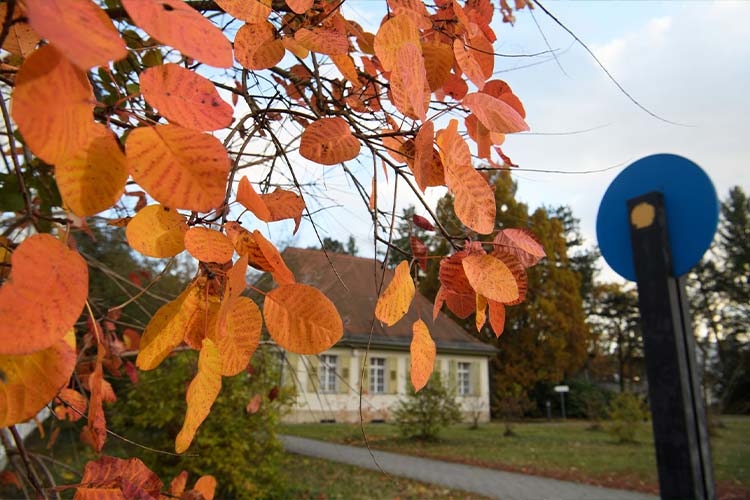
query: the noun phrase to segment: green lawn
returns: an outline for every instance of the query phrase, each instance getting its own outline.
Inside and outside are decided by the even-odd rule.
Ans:
[[[366,429],[371,447],[397,452],[405,453],[602,485],[657,492],[657,476],[650,422],[639,425],[636,444],[619,444],[607,432],[587,430],[589,423],[580,421],[540,422],[514,424],[517,437],[503,437],[504,425],[497,423],[483,425],[479,430],[470,430],[465,424],[446,429],[438,442],[423,442],[407,441],[399,437],[395,426],[387,424],[369,424]],[[726,417],[722,419],[724,426],[712,440],[712,449],[716,478],[722,495],[737,494],[750,494],[750,418]],[[363,445],[359,425],[335,424],[298,424],[283,426],[280,432],[299,436],[355,445]]]

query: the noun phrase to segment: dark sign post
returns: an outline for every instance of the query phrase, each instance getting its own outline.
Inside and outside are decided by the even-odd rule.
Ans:
[[[637,281],[653,427],[661,495],[664,499],[714,499],[715,494],[705,412],[696,367],[694,340],[683,277],[700,259],[711,243],[718,223],[718,200],[710,179],[698,166],[686,159],[672,155],[654,155],[635,162],[619,175],[609,187],[601,203],[597,220],[597,234],[602,254],[613,269],[627,279]]]

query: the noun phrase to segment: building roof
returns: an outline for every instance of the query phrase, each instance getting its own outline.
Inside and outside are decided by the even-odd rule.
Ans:
[[[432,319],[433,303],[418,292],[407,314],[393,326],[387,327],[373,317],[377,298],[377,284],[384,270],[377,260],[327,252],[336,271],[333,270],[323,251],[294,248],[287,248],[282,254],[287,265],[293,272],[298,282],[310,285],[319,289],[334,303],[342,318],[344,326],[344,336],[337,346],[352,347],[365,347],[372,329],[372,348],[408,350],[412,336],[412,326],[420,317],[427,325],[439,353],[459,353],[479,355],[491,355],[496,352],[496,348],[482,342],[470,334],[441,311],[436,320]],[[258,280],[255,286],[263,290],[271,289],[272,283],[270,275],[266,274]],[[384,286],[391,282],[393,270],[385,269]]]

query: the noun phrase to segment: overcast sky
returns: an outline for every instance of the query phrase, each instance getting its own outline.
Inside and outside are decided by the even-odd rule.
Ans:
[[[551,47],[559,50],[558,64],[551,58],[497,58],[498,77],[506,80],[525,104],[531,134],[510,136],[502,149],[523,168],[572,172],[612,168],[601,173],[575,174],[536,173],[520,170],[514,175],[519,185],[519,198],[533,208],[540,205],[569,205],[582,222],[582,231],[591,245],[595,244],[595,220],[599,202],[610,181],[628,164],[650,154],[668,152],[685,156],[706,169],[722,199],[733,184],[750,191],[750,149],[747,144],[750,114],[750,36],[747,21],[750,17],[750,2],[718,2],[594,1],[548,2],[544,5],[593,50],[620,84],[649,111],[683,126],[662,122],[641,110],[616,88],[585,50],[538,8],[533,13]],[[342,206],[315,215],[323,235],[345,240],[351,232],[356,236],[362,255],[372,255],[372,230],[367,212],[356,199],[345,194],[352,189],[338,179],[330,177],[329,192],[340,198]],[[530,13],[518,13],[515,27],[501,24],[497,15],[494,27],[499,39],[499,53],[534,53],[548,49]],[[347,18],[360,19],[374,31],[382,15],[382,2],[349,0]],[[304,223],[297,238],[288,241],[282,232],[271,228],[276,239],[299,247],[317,243],[309,224]],[[359,167],[368,186],[373,167],[364,164]],[[327,178],[327,171],[318,166],[314,178]],[[615,276],[603,263],[604,279],[611,279]],[[434,189],[429,198],[435,201],[443,192]],[[383,186],[383,200],[393,187]],[[412,201],[406,198],[400,208]]]

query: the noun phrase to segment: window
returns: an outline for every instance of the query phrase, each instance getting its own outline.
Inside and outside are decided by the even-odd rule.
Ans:
[[[320,369],[319,374],[320,388],[322,392],[337,392],[337,379],[336,375],[338,356],[334,355],[322,355],[320,358]]]
[[[371,358],[370,363],[370,375],[369,392],[372,394],[380,394],[385,393],[385,358]]]
[[[471,391],[470,382],[470,372],[471,364],[467,362],[457,362],[457,378],[458,394],[461,396],[465,396],[469,395]]]

